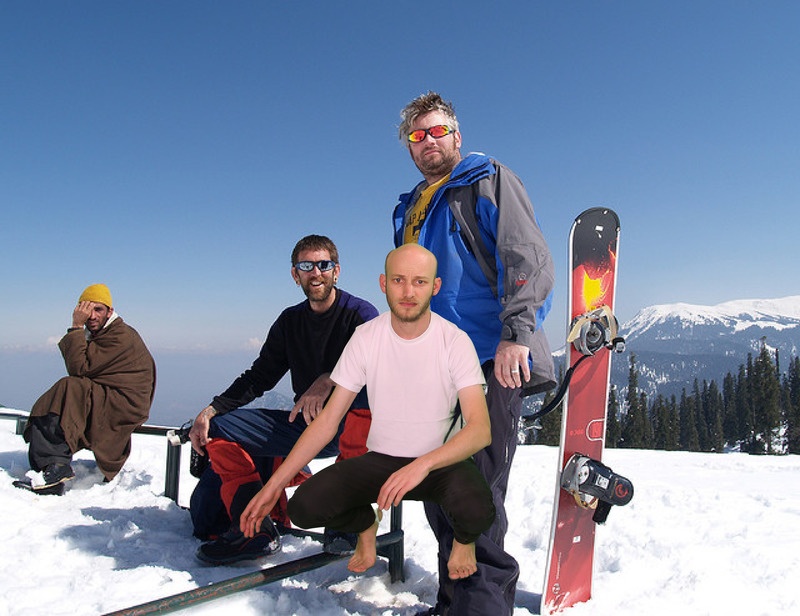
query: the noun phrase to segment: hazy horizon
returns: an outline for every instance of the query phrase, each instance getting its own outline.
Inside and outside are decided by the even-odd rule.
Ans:
[[[239,349],[222,349],[194,348],[178,349],[161,347],[157,340],[146,340],[157,365],[157,385],[149,424],[178,425],[192,418],[210,402],[213,396],[222,392],[234,379],[251,365],[261,347],[262,341],[255,338]],[[39,396],[57,380],[67,373],[54,336],[51,344],[33,348],[0,348],[0,405],[27,411]],[[766,302],[773,306],[778,303],[789,317],[800,312],[800,295],[781,298],[750,298],[756,304]],[[293,395],[288,375],[274,388],[275,392],[291,400]],[[693,306],[713,312],[721,306],[703,306],[677,302],[659,306],[663,308]],[[640,314],[644,314],[656,307],[644,307],[628,321],[620,324],[623,330],[635,323]],[[552,351],[557,352],[564,346],[551,334]],[[734,300],[733,304],[742,303],[746,300]]]
[[[252,351],[211,352],[205,351],[169,351],[150,349],[157,366],[157,386],[148,424],[177,426],[195,417],[215,396],[225,390],[235,378],[250,366],[257,353]],[[58,348],[35,350],[36,351],[18,351],[0,350],[0,405],[19,410],[28,411],[39,396],[67,373]],[[283,378],[274,391],[291,399],[292,393],[288,378]]]

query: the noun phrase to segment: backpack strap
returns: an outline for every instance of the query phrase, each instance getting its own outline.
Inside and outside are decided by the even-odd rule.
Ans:
[[[448,204],[453,215],[459,227],[459,232],[465,244],[475,258],[480,268],[487,280],[494,296],[498,298],[498,275],[494,252],[489,250],[482,237],[476,211],[482,179],[467,186],[450,189],[447,196]]]
[[[444,438],[443,443],[446,443],[450,437],[457,423],[461,420],[463,428],[463,421],[460,406],[460,402],[457,402],[453,413],[453,417],[449,428]]]

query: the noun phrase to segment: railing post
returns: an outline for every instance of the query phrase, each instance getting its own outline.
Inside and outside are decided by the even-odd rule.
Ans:
[[[171,499],[177,504],[179,496],[180,468],[182,447],[181,443],[175,444],[167,437],[166,471],[165,480],[165,496]]]
[[[402,502],[391,508],[390,531],[399,533],[399,539],[387,548],[389,564],[389,570],[391,582],[401,581],[405,582],[404,569],[404,536],[402,528]]]

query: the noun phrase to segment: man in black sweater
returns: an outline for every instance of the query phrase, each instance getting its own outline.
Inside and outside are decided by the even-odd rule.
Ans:
[[[293,250],[291,275],[307,297],[303,302],[285,309],[271,327],[259,355],[250,367],[198,414],[189,433],[193,448],[200,454],[209,456],[211,471],[205,472],[195,491],[207,489],[209,482],[216,482],[230,521],[230,528],[216,539],[199,547],[196,557],[211,564],[222,564],[265,556],[280,549],[280,536],[271,519],[265,518],[259,534],[246,539],[239,529],[239,515],[264,483],[259,464],[264,458],[286,457],[304,430],[322,409],[334,386],[329,375],[356,327],[378,315],[374,305],[335,287],[340,271],[338,252],[332,241],[325,236],[311,235],[300,240]],[[342,448],[343,458],[364,453],[369,416],[366,394],[363,390],[353,404],[337,435],[320,453],[320,457],[336,456]],[[290,372],[295,404],[291,411],[242,408],[276,386],[287,371]],[[192,511],[197,536],[207,534],[198,530],[197,519],[203,516],[203,511]],[[203,500],[192,496],[192,508],[203,507]]]

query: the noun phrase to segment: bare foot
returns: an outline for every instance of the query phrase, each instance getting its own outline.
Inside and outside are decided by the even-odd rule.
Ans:
[[[475,552],[475,543],[463,544],[454,539],[450,557],[448,561],[448,570],[450,579],[456,580],[468,577],[477,571],[477,564]]]
[[[355,551],[348,563],[348,569],[356,573],[363,573],[368,569],[375,565],[377,559],[376,550],[376,539],[380,520],[382,519],[382,511],[377,509],[376,520],[373,525],[366,530],[359,534]]]

